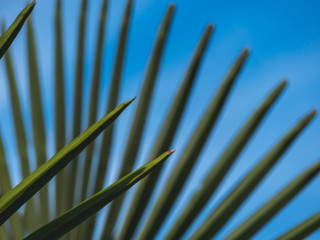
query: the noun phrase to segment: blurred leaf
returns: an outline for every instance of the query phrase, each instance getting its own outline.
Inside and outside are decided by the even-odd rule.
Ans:
[[[64,85],[65,81],[64,73],[65,69],[64,64],[64,54],[65,56],[63,38],[62,23],[61,0],[57,0],[55,12],[55,55],[54,59],[55,63],[55,104],[55,151],[57,152],[62,149],[65,145],[66,141],[66,128],[65,103],[66,105],[65,96],[65,89]],[[55,188],[56,186],[56,204],[58,209],[65,211],[72,206],[68,206],[68,200],[74,198],[68,195],[73,195],[73,191],[69,191],[69,186],[65,184],[68,180],[67,176],[66,171],[70,169],[66,168],[57,174]]]
[[[199,156],[219,118],[230,94],[238,74],[246,61],[249,52],[246,48],[238,58],[210,103],[203,117],[187,142],[186,148],[181,150],[181,156],[157,199],[145,226],[141,226],[142,233],[139,237],[134,234],[147,208],[163,170],[163,163],[172,152],[163,152],[169,149],[179,129],[179,125],[191,92],[214,26],[209,24],[200,40],[184,79],[147,158],[148,163],[134,172],[131,172],[141,148],[142,139],[152,100],[165,46],[175,9],[174,4],[169,6],[159,28],[147,68],[135,114],[131,121],[131,127],[121,161],[118,181],[102,191],[108,168],[110,155],[114,147],[114,131],[113,122],[133,100],[124,103],[116,109],[120,91],[133,5],[133,0],[128,0],[123,17],[111,80],[100,79],[103,69],[104,41],[108,0],[101,0],[100,16],[94,12],[99,20],[99,29],[90,29],[96,32],[95,59],[93,64],[87,64],[87,39],[92,38],[92,31],[87,32],[87,14],[93,12],[88,8],[93,5],[87,0],[80,0],[81,11],[78,20],[78,34],[76,38],[74,79],[71,88],[72,93],[65,92],[66,71],[63,24],[69,24],[70,20],[62,22],[62,0],[56,0],[55,42],[54,105],[55,128],[50,130],[51,122],[47,127],[44,114],[53,110],[44,108],[40,78],[37,55],[39,54],[32,25],[28,18],[34,7],[35,1],[28,5],[19,15],[7,31],[0,38],[0,58],[4,57],[8,79],[16,144],[16,151],[19,155],[20,163],[16,166],[6,159],[5,151],[0,134],[0,239],[21,240],[24,234],[31,234],[25,239],[71,239],[84,240],[96,238],[98,227],[104,224],[96,222],[96,213],[114,199],[109,209],[101,239],[117,239],[124,240],[135,238],[146,240],[158,238],[157,232],[168,218]],[[165,239],[180,239],[203,209],[245,147],[269,109],[286,86],[286,82],[282,82],[267,98],[242,128],[219,157],[214,166],[187,203],[184,210]],[[234,216],[237,210],[273,167],[293,141],[308,124],[316,113],[312,111],[284,136],[245,177],[238,181],[228,194],[194,234],[191,239],[211,239]],[[227,239],[249,239],[294,197],[320,170],[320,161],[297,178],[227,237]],[[29,137],[29,111],[21,108],[20,101],[25,99],[20,96],[17,88],[24,93],[24,82],[16,81],[16,75],[21,65],[14,67],[8,50],[25,22],[27,20],[27,62],[29,66],[29,88],[32,130]],[[320,213],[317,213],[279,237],[278,239],[302,239],[320,227]],[[56,215],[62,215],[34,232],[39,222],[45,223],[49,220],[48,199],[45,185],[55,176],[55,205]],[[105,103],[99,103],[101,84],[110,83],[106,115],[95,124],[99,107],[103,107]],[[47,143],[47,130],[54,134],[56,155],[46,162]],[[125,191],[142,179],[129,209],[122,204],[126,195]],[[11,177],[8,166],[21,170],[23,181],[12,189]],[[70,115],[73,122],[67,123],[66,110],[71,94],[73,98]],[[129,210],[124,221],[118,221],[122,206]],[[108,126],[102,137],[102,146],[92,141]],[[80,158],[79,170],[77,156],[87,146],[85,159]],[[85,119],[91,127],[80,135]],[[30,169],[34,162],[39,168],[30,174]],[[67,136],[75,140],[66,146]],[[90,176],[93,168],[97,168],[96,176]],[[82,201],[93,192],[97,193],[86,201]],[[40,189],[40,203],[35,195]],[[91,82],[88,82],[87,73],[92,74]],[[146,24],[142,32],[147,33],[149,29]],[[72,209],[73,204],[78,203],[78,195],[81,203]],[[29,156],[36,156],[36,160],[30,161]],[[89,106],[88,115],[83,106]],[[6,147],[11,140],[5,139]],[[91,99],[87,105],[87,95]],[[17,211],[25,203],[25,207]]]
[[[203,182],[202,185],[192,197],[183,212],[173,226],[166,237],[166,239],[180,239],[186,230],[187,230],[209,200],[225,176],[232,166],[232,165],[248,142],[268,111],[283,91],[288,82],[282,81],[269,95],[237,134],[218,160]]]
[[[26,133],[25,128],[23,122],[22,108],[20,102],[20,96],[18,92],[16,82],[17,82],[13,65],[13,63],[10,52],[9,50],[4,56],[5,64],[7,75],[10,94],[11,99],[10,100],[14,123],[15,133],[17,144],[20,161],[22,177],[24,178],[28,176],[30,173],[29,161],[28,156],[28,152],[27,148],[28,146],[26,138]]]
[[[187,103],[199,69],[205,52],[207,48],[213,29],[213,25],[209,24],[206,28],[196,48],[191,62],[184,79],[167,116],[157,137],[151,153],[148,158],[149,162],[162,152],[169,148],[174,138]],[[161,165],[140,183],[131,205],[120,234],[119,239],[127,239],[132,236],[150,199],[162,169]]]
[[[12,186],[9,170],[8,169],[6,155],[1,136],[0,137],[0,172],[1,170],[0,179],[0,186],[1,190],[4,194],[11,190]],[[24,230],[20,216],[18,213],[16,213],[9,218],[11,231],[13,239],[18,240],[22,239]],[[3,224],[0,228],[0,239],[2,240],[1,235],[5,233],[4,225]]]
[[[90,127],[66,146],[49,160],[42,165],[6,194],[0,199],[0,226],[22,205],[30,198],[47,183],[75,157],[91,142],[108,126],[113,122],[134,99],[125,102],[113,111],[107,115]]]
[[[305,128],[315,116],[315,111],[308,114],[293,127],[266,155],[246,176],[243,180],[239,181],[239,182],[221,202],[192,237],[194,239],[203,239],[212,238],[224,225],[247,198],[250,194],[260,182],[263,178],[271,169],[296,138]],[[242,239],[247,239],[245,238],[239,238]]]
[[[208,107],[197,127],[191,136],[189,141],[176,165],[175,169],[172,173],[167,182],[155,205],[139,238],[142,240],[148,240],[154,237],[164,221],[182,189],[182,188],[188,177],[201,151],[205,144],[207,139],[217,120],[223,107],[225,104],[233,85],[245,62],[249,53],[249,49],[244,49],[233,65]]]
[[[13,116],[13,120],[18,151],[19,157],[22,176],[23,178],[27,177],[30,173],[27,138],[23,120],[22,108],[20,102],[20,97],[18,91],[16,82],[17,82],[14,65],[11,56],[10,51],[7,51],[4,57],[5,67],[7,75],[10,94],[10,98],[11,108]],[[27,202],[24,219],[26,223],[26,228],[33,229],[36,227],[38,218],[34,215],[36,214],[34,202],[32,198],[31,200]]]
[[[32,1],[32,2],[23,9],[12,24],[5,32],[5,33],[1,35],[0,40],[0,60],[4,54],[8,49],[21,29],[24,23],[32,11],[34,7],[35,3],[35,0]]]
[[[112,76],[111,84],[108,96],[108,102],[106,112],[108,112],[115,107],[118,101],[118,98],[122,76],[127,43],[130,22],[131,20],[132,6],[132,2],[128,2],[123,16],[122,21],[119,39]],[[108,164],[112,145],[112,140],[114,129],[114,125],[111,125],[103,134],[99,157],[99,161],[96,176],[94,177],[95,181],[94,191],[92,192],[96,193],[102,189],[107,171]],[[80,228],[81,233],[77,236],[83,239],[91,239],[96,221],[96,215],[90,219],[88,223],[84,222]],[[104,5],[101,10],[101,15],[100,19],[102,20],[102,18],[105,14],[102,10],[106,11],[107,4],[108,0],[104,0]],[[86,192],[83,187],[82,197],[84,200],[84,193]],[[85,189],[87,189],[88,180],[85,184],[86,185]],[[86,158],[90,157],[87,154]],[[87,171],[87,175],[88,173],[91,171]],[[89,154],[92,155],[92,152]]]
[[[29,78],[29,94],[31,101],[32,126],[33,134],[34,145],[36,156],[37,168],[46,162],[47,156],[46,150],[47,146],[45,128],[43,108],[43,101],[41,96],[39,66],[37,56],[35,37],[34,31],[32,23],[32,18],[27,19],[27,50],[28,56]],[[41,218],[45,222],[49,221],[48,190],[47,185],[44,188],[40,190],[40,206]]]
[[[102,68],[103,47],[105,31],[106,20],[107,6],[107,1],[105,0],[101,9],[101,12],[99,20],[99,29],[97,38],[96,51],[96,56],[94,66],[94,71],[92,81],[90,103],[89,113],[88,126],[92,125],[95,121],[97,116],[98,101],[100,85],[101,72]],[[92,158],[94,147],[94,142],[87,147],[86,152],[84,166],[84,171],[82,181],[83,179],[82,185],[81,200],[84,200],[86,197],[92,164]]]
[[[24,239],[26,240],[42,240],[56,239],[60,237],[82,222],[89,217],[94,214],[118,196],[127,190],[144,177],[148,174],[156,167],[163,163],[174,151],[170,151],[164,153],[153,161],[146,164],[137,170],[133,172],[122,178],[104,190],[101,191],[80,204],[67,212],[63,215],[52,221],[33,233]]]
[[[12,187],[9,170],[8,167],[6,158],[5,154],[5,150],[3,144],[3,142],[1,136],[0,137],[0,167],[1,171],[0,178],[0,182],[1,192],[4,194],[9,191],[10,191]]]
[[[119,43],[116,56],[115,63],[112,76],[112,80],[110,89],[109,93],[108,104],[106,112],[108,112],[112,109],[117,105],[119,92],[123,69],[123,65],[125,52],[127,44],[128,35],[129,27],[131,16],[131,7],[132,6],[128,5],[122,20],[122,24],[120,34]],[[110,151],[112,144],[112,139],[114,127],[112,124],[103,134],[102,145],[99,157],[99,162],[95,184],[94,192],[100,191],[104,182],[105,176],[107,169],[109,158]]]
[[[301,223],[297,226],[290,230],[284,234],[277,238],[277,240],[287,240],[304,239],[320,227],[320,212],[317,213]]]
[[[121,29],[117,51],[115,61],[112,78],[111,85],[108,96],[109,96],[108,101],[106,112],[108,112],[116,106],[118,99],[119,92],[121,79],[122,78],[123,66],[127,43],[128,34],[131,16],[131,5],[127,5],[124,16],[123,16]],[[94,192],[96,193],[102,189],[108,164],[110,151],[112,144],[112,140],[114,125],[112,125],[103,133],[102,144],[101,150],[100,148],[99,162],[95,184]]]
[[[320,170],[320,160],[313,165],[296,178],[282,190],[278,194],[265,204],[257,211],[250,217],[246,220],[235,230],[228,236],[225,238],[229,240],[236,239],[248,239],[252,236],[258,231],[275,215],[292,199],[318,174]],[[198,239],[197,237],[193,239]]]
[[[4,225],[0,226],[0,239],[7,240],[9,240],[8,234],[6,230]]]
[[[124,176],[132,170],[139,149],[147,115],[152,97],[163,53],[168,34],[171,24],[174,11],[174,6],[170,5],[167,10],[159,28],[150,61],[148,66],[147,71],[139,98],[139,101],[135,113],[134,119],[132,123],[130,133],[127,142],[123,157],[121,169],[119,174],[119,178]],[[125,195],[122,195],[112,203],[107,218],[102,238],[108,239],[112,233]],[[129,0],[128,4],[132,5],[132,0]]]
[[[74,88],[75,92],[74,95],[73,122],[73,132],[72,134],[73,138],[77,137],[80,133],[81,126],[82,122],[82,109],[83,87],[83,77],[84,64],[85,42],[85,37],[87,26],[87,10],[88,6],[87,0],[82,0],[81,6],[81,10],[79,18],[78,34],[77,39],[78,39],[76,57],[75,61],[76,61],[75,73],[74,84]],[[76,175],[78,167],[78,161],[73,161],[71,165],[71,172],[69,182],[69,191],[72,192],[68,205],[71,206],[73,205],[74,197],[74,192],[76,180]],[[57,204],[56,211],[56,215],[59,215],[62,211],[61,206]]]

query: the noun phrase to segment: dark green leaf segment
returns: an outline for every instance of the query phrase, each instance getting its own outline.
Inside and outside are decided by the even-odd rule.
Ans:
[[[35,3],[35,0],[32,1],[32,2],[23,9],[9,28],[0,38],[0,60],[4,54],[8,49],[21,29],[24,23],[32,11],[34,7]]]
[[[19,184],[0,199],[0,225],[2,225],[12,214],[38,191],[47,183],[90,143],[108,126],[117,118],[134,99],[133,99],[123,103],[122,104],[100,120],[90,127],[66,146],[49,160],[42,165],[32,173]]]
[[[137,170],[127,175],[116,182],[107,188],[101,191],[64,214],[25,238],[25,240],[43,240],[56,239],[62,236],[68,232],[86,219],[94,214],[115,198],[128,189],[152,171],[156,167],[162,164],[175,150],[173,150],[164,153],[154,160],[146,164]]]

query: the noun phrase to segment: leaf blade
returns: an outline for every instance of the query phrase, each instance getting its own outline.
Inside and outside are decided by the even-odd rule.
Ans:
[[[17,80],[14,66],[10,51],[7,51],[4,56],[5,68],[7,76],[10,94],[10,102],[13,116],[15,132],[16,142],[18,149],[19,158],[22,176],[23,178],[27,177],[30,173],[28,150],[27,136],[26,134],[25,127],[23,121],[22,107],[20,103],[21,101],[17,88]],[[36,223],[34,215],[35,211],[35,205],[33,200],[27,201],[27,205],[24,218],[26,223],[26,228],[33,229],[35,228]]]
[[[74,96],[73,121],[73,125],[72,134],[73,138],[77,137],[80,133],[82,121],[82,107],[83,87],[84,75],[83,71],[84,67],[84,59],[86,40],[85,36],[87,28],[87,12],[88,0],[82,0],[81,5],[81,10],[79,18],[78,38],[78,42],[76,60],[75,72],[74,85],[75,91]],[[71,172],[69,181],[70,183],[69,191],[73,193],[75,188],[76,182],[76,177],[78,166],[78,161],[73,161],[71,165]],[[69,200],[69,205],[73,206],[72,205],[74,200],[74,193]],[[59,205],[56,209],[56,215],[59,215],[62,210]]]
[[[62,17],[61,0],[56,1],[55,15],[54,28],[55,52],[53,60],[55,64],[55,76],[54,90],[55,102],[54,107],[55,127],[55,151],[57,152],[62,149],[65,145],[66,141],[66,126],[65,122],[66,118],[65,113],[65,102],[66,94],[64,85],[65,81],[64,50],[63,34],[62,27]],[[56,204],[58,209],[62,209],[62,211],[66,211],[68,208],[67,204],[69,199],[67,198],[69,194],[73,194],[68,189],[69,186],[63,183],[68,181],[67,176],[68,167],[56,175],[56,179],[55,189]]]
[[[202,118],[189,141],[176,165],[175,170],[169,178],[166,185],[157,201],[139,238],[139,239],[146,240],[153,238],[161,226],[169,212],[188,177],[196,160],[200,153],[210,133],[214,127],[222,109],[223,108],[237,77],[241,70],[249,54],[249,49],[244,49],[238,57],[225,78],[217,92],[212,99]]]
[[[224,151],[215,164],[212,169],[203,182],[201,187],[195,192],[180,216],[171,229],[165,239],[180,239],[184,233],[192,223],[212,196],[224,177],[227,173],[236,159],[252,136],[264,117],[283,91],[287,84],[287,82],[283,81],[275,88],[263,102],[233,139],[229,145]]]
[[[283,137],[275,145],[251,171],[239,182],[221,202],[202,225],[194,234],[191,239],[212,238],[219,231],[230,218],[235,211],[236,211],[265,176],[279,160],[280,158],[298,136],[308,125],[315,116],[315,111],[312,111],[304,117]]]
[[[156,141],[148,158],[149,162],[151,160],[162,152],[170,147],[178,127],[193,86],[207,48],[208,44],[214,28],[213,24],[208,24],[196,47],[191,61],[178,93],[177,94],[169,112],[163,124]],[[159,167],[154,171],[140,183],[129,210],[124,223],[121,229],[121,232],[118,238],[121,239],[127,239],[132,236],[143,214],[152,195],[155,186],[163,168]]]
[[[291,229],[290,230],[279,237],[278,236],[277,240],[287,240],[304,239],[320,227],[320,212],[318,212],[298,225]]]
[[[33,139],[35,150],[37,167],[41,166],[47,160],[47,155],[46,128],[44,120],[43,103],[41,94],[39,65],[37,53],[37,47],[32,19],[33,18],[29,18],[26,23],[27,31],[27,52],[28,58],[29,80],[29,94],[31,102],[31,111],[32,125]],[[40,190],[40,207],[41,217],[44,222],[47,222],[49,219],[49,203],[48,201],[49,195],[47,186]]]
[[[35,0],[34,0],[24,8],[19,14],[12,24],[0,38],[0,60],[10,46],[21,29],[24,23],[28,17],[31,13],[35,5]]]
[[[106,19],[107,9],[108,5],[106,0],[104,0],[102,8],[101,6],[101,11],[99,19],[99,25],[98,29],[99,29],[98,33],[96,47],[97,45],[96,51],[96,55],[94,67],[94,72],[92,77],[92,81],[90,101],[90,108],[89,112],[88,127],[95,122],[97,116],[98,100],[100,84],[101,76],[103,52],[103,47],[105,31]],[[83,178],[82,187],[81,200],[85,200],[88,188],[90,173],[92,165],[92,157],[94,149],[94,142],[88,146],[85,157]]]
[[[306,170],[296,178],[284,188],[275,196],[245,221],[236,229],[232,233],[225,238],[229,240],[234,239],[234,237],[245,237],[241,239],[246,239],[253,235],[268,221],[279,211],[307,185],[320,171],[320,160]]]
[[[168,151],[163,154],[153,161],[146,164],[137,170],[133,172],[122,178],[104,190],[101,191],[64,214],[25,238],[25,240],[55,239],[63,235],[69,231],[90,216],[94,214],[115,198],[128,189],[141,179],[152,171],[156,167],[164,163],[164,161],[175,151]]]
[[[76,156],[91,142],[109,125],[117,118],[134,99],[124,102],[124,103],[90,127],[50,159],[33,172],[19,184],[0,199],[0,226],[24,203],[31,197],[53,177],[61,170]]]
[[[8,169],[6,155],[2,140],[2,138],[0,135],[0,167],[1,171],[0,178],[0,186],[1,190],[4,194],[8,192],[12,187],[12,185],[10,177],[10,173]],[[13,239],[21,239],[23,236],[24,228],[22,223],[21,216],[17,213],[13,215],[12,215],[10,219],[9,218],[10,224],[11,232]],[[5,232],[5,227],[4,225],[0,227],[0,232],[4,230]],[[0,239],[2,239],[1,234],[0,235]]]
[[[108,112],[116,106],[118,99],[121,81],[124,68],[124,64],[130,23],[131,23],[132,7],[130,3],[126,8],[123,16],[118,45],[113,68],[111,84],[109,91],[106,112]],[[109,159],[112,146],[112,140],[114,132],[115,125],[111,125],[103,134],[102,139],[100,151],[98,159],[98,164],[97,173],[95,179],[95,185],[93,190],[93,194],[99,192],[103,187],[104,182],[105,178],[108,168]],[[89,221],[82,224],[80,231],[79,237],[82,239],[91,239],[94,229],[96,218],[98,216],[93,216]],[[107,0],[104,0],[103,4],[108,5]],[[88,184],[86,181],[86,185]],[[84,195],[82,198],[84,199]]]
[[[135,162],[137,154],[139,149],[144,128],[153,92],[164,51],[174,12],[174,6],[170,5],[167,10],[159,28],[156,38],[155,43],[145,77],[143,83],[133,122],[132,123],[130,132],[123,157],[121,169],[119,175],[120,178],[131,171]],[[111,204],[110,210],[108,213],[107,219],[103,233],[102,238],[109,239],[110,235],[113,231],[125,194],[121,196]],[[132,4],[133,0],[129,0],[128,4]]]

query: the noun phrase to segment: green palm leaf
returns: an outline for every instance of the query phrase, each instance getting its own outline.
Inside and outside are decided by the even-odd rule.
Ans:
[[[4,56],[5,67],[7,75],[8,81],[11,100],[11,107],[13,115],[14,125],[18,151],[20,163],[21,171],[23,178],[27,177],[30,173],[30,163],[28,155],[28,148],[26,131],[24,125],[23,121],[23,117],[20,95],[19,97],[17,86],[17,81],[14,64],[11,55],[10,51],[8,50]],[[37,224],[37,220],[34,202],[32,198],[31,200],[27,202],[27,205],[25,213],[25,220],[27,225],[29,229],[34,229]]]
[[[54,87],[52,91],[54,98],[54,131],[50,130],[51,123],[47,118],[40,75],[42,71],[37,42],[45,39],[35,34],[30,16],[35,4],[34,0],[21,12],[9,28],[0,38],[0,58],[4,57],[4,61],[10,99],[15,145],[11,152],[3,147],[10,144],[5,132],[0,134],[0,239],[8,240],[33,239],[71,239],[84,240],[97,238],[99,226],[103,226],[101,239],[138,239],[147,240],[159,237],[158,232],[170,216],[175,207],[188,180],[207,143],[208,138],[222,116],[237,79],[249,55],[249,51],[246,47],[238,57],[215,94],[191,136],[183,140],[187,143],[185,148],[179,150],[181,154],[167,179],[163,163],[174,151],[166,152],[171,146],[183,124],[183,117],[192,99],[191,95],[214,29],[213,24],[208,24],[195,50],[185,76],[156,137],[145,160],[146,164],[137,170],[133,171],[138,155],[146,150],[141,147],[152,107],[151,103],[155,95],[159,72],[166,47],[175,12],[175,5],[169,5],[159,27],[143,81],[137,107],[129,121],[129,134],[121,148],[122,156],[116,158],[119,169],[116,182],[103,190],[109,164],[116,145],[115,127],[113,123],[134,99],[117,106],[125,71],[126,56],[130,56],[131,51],[143,55],[136,47],[127,51],[130,27],[134,20],[134,0],[126,0],[114,61],[110,79],[106,79],[103,74],[108,73],[106,49],[108,54],[114,51],[107,44],[113,45],[112,38],[105,41],[106,27],[112,20],[107,22],[108,0],[101,0],[101,7],[94,17],[98,22],[94,37],[89,26],[92,2],[85,0],[79,2],[80,10],[76,40],[74,73],[71,90],[73,94],[68,92],[69,80],[68,43],[64,35],[71,20],[63,21],[64,0],[56,0],[54,38]],[[172,240],[184,238],[190,227],[209,205],[209,201],[217,191],[263,121],[287,85],[287,81],[282,81],[263,101],[216,160],[214,165],[203,178],[203,183],[199,184],[169,227],[169,232],[160,232],[165,239]],[[210,239],[220,232],[266,176],[275,166],[287,150],[314,118],[316,111],[311,111],[287,132],[245,176],[234,184],[209,215],[192,234],[191,239]],[[266,224],[320,172],[320,162],[316,162],[252,215],[241,223],[233,232],[226,233],[226,239],[250,239]],[[27,74],[18,79],[21,64],[12,60],[8,50],[26,20],[26,38]],[[318,212],[276,238],[280,240],[303,239],[320,227],[320,216]],[[28,80],[30,103],[30,112],[24,111],[20,91],[24,91],[21,81]],[[55,176],[55,196],[51,199],[46,184]],[[12,167],[21,172],[22,182],[14,187],[16,175],[10,176]],[[107,103],[100,102],[103,85],[109,85]],[[11,165],[8,156],[14,152],[19,158],[19,166]],[[141,180],[132,198],[124,192]],[[106,216],[98,216],[97,212],[111,202]],[[101,106],[106,109],[106,116],[96,121]],[[47,161],[46,154],[53,148],[57,153]],[[87,54],[92,38],[95,52]],[[85,153],[78,166],[78,156],[85,147]],[[52,132],[55,136],[55,148],[50,145],[53,141],[49,137]],[[164,184],[163,190],[157,194],[154,190]],[[88,129],[80,135],[83,125],[88,125]],[[102,138],[93,142],[105,128]],[[69,135],[74,139],[65,147]],[[50,215],[55,211],[55,219],[50,222]],[[68,110],[71,94],[74,99]],[[66,111],[70,112],[71,122],[65,121],[69,118]],[[100,222],[99,217],[106,217],[106,221]],[[153,209],[146,211],[154,201]],[[87,64],[91,56],[94,62]],[[144,28],[144,34],[151,29]],[[30,173],[35,165],[37,170]],[[127,200],[128,206],[122,203]]]
[[[129,28],[131,20],[132,10],[132,1],[128,1],[122,20],[122,24],[120,32],[119,41],[115,58],[114,62],[114,66],[111,79],[111,84],[109,92],[108,102],[106,112],[108,112],[115,107],[118,101],[118,98],[122,76],[127,43],[128,37]],[[94,193],[96,193],[102,189],[104,183],[105,177],[107,171],[111,148],[112,146],[112,140],[114,129],[114,125],[111,125],[103,134],[100,151],[99,158],[99,162],[97,172],[95,179]],[[78,237],[85,239],[91,239],[96,221],[96,216],[93,216],[88,223],[84,223],[80,230],[81,232]],[[82,196],[84,193],[84,189],[87,190],[88,181],[85,182],[86,188],[83,184]],[[107,1],[102,2],[106,8],[107,5]],[[105,13],[101,12],[101,18]],[[101,11],[104,9],[103,7]]]
[[[43,108],[43,104],[40,87],[40,77],[38,60],[36,50],[36,45],[35,36],[32,23],[30,17],[27,21],[27,41],[29,72],[29,93],[31,100],[32,125],[35,150],[36,150],[36,157],[37,167],[38,167],[45,163],[47,158],[46,154],[47,148],[45,128]],[[48,188],[44,187],[40,192],[40,208],[41,216],[44,222],[48,222],[49,218],[48,195]]]
[[[90,110],[88,122],[88,126],[92,125],[96,121],[98,104],[98,100],[100,85],[100,79],[102,67],[102,56],[105,31],[106,18],[107,6],[107,1],[104,1],[101,10],[99,21],[99,29],[98,33],[97,42],[96,56],[94,66],[94,71],[92,79],[91,93],[90,100]],[[85,199],[87,191],[89,181],[89,177],[92,164],[92,157],[94,149],[94,142],[89,145],[86,151],[83,179],[82,188],[82,192],[81,199]]]
[[[277,238],[277,240],[288,240],[303,239],[309,235],[320,227],[320,212],[317,213],[301,223],[297,226],[290,230],[284,234]]]
[[[287,84],[285,80],[270,94],[242,128],[224,152],[205,179],[202,185],[197,192],[193,195],[184,211],[177,220],[167,236],[166,239],[179,239],[192,223],[206,204],[221,182],[224,177],[231,168],[233,163],[251,137],[270,108],[282,92]]]
[[[249,54],[249,49],[244,49],[239,56],[229,71],[226,77],[222,83],[216,94],[213,98],[197,127],[193,133],[176,166],[174,171],[170,177],[167,184],[156,203],[144,229],[139,238],[147,240],[153,238],[161,226],[177,198],[193,167],[201,151],[205,144],[207,139],[217,120],[221,111],[225,104],[237,77],[241,70]]]
[[[61,0],[58,0],[56,5],[55,16],[55,76],[55,146],[56,152],[60,150],[65,146],[66,140],[66,128],[65,124],[66,120],[65,111],[65,86],[64,88],[65,79],[64,75],[65,71],[64,62],[64,46],[63,42],[62,19],[61,4]],[[70,170],[67,168],[57,174],[56,179],[56,198],[57,208],[65,211],[72,206],[68,206],[68,201],[72,193],[69,192],[68,185],[63,183],[69,180],[66,175],[66,170]]]
[[[0,167],[1,171],[0,178],[0,187],[3,193],[7,193],[12,187],[11,178],[10,180],[10,175],[7,164],[5,150],[3,144],[1,136],[0,139]],[[17,212],[16,214],[12,215],[10,219],[9,218],[10,223],[10,227],[12,230],[12,234],[14,239],[20,239],[23,237],[24,229],[21,217]],[[4,234],[5,230],[4,231],[5,226],[3,225],[1,226],[0,227],[0,238],[1,236],[1,230]]]
[[[203,58],[213,31],[213,25],[209,24],[206,28],[199,42],[185,77],[177,94],[165,121],[160,131],[151,153],[148,159],[151,160],[162,152],[170,147],[176,132],[186,106],[188,100]],[[134,232],[149,201],[153,192],[153,190],[162,171],[162,167],[160,167],[151,173],[146,179],[142,181],[138,188],[127,215],[119,237],[119,239],[125,239],[130,238]]]
[[[174,11],[174,6],[170,5],[167,10],[158,31],[154,47],[143,84],[134,118],[132,123],[130,132],[123,157],[122,166],[118,177],[122,177],[132,170],[140,145],[146,119],[151,100],[152,95],[156,81],[167,38],[171,24]],[[124,197],[123,195],[111,204],[110,210],[108,214],[102,238],[110,239],[109,238],[113,231],[114,226],[122,204]],[[129,0],[128,4],[132,4],[130,0]]]
[[[60,237],[89,217],[94,214],[118,196],[124,192],[152,171],[156,167],[164,163],[164,162],[175,150],[164,153],[156,159],[146,164],[137,170],[133,172],[122,178],[104,190],[101,191],[88,199],[67,212],[58,218],[49,223],[25,238],[25,240],[42,240],[56,239]]]
[[[82,0],[81,5],[81,10],[79,18],[78,38],[76,57],[76,62],[74,83],[74,87],[75,91],[74,96],[73,121],[73,138],[77,137],[80,132],[82,120],[82,114],[83,78],[84,78],[83,73],[84,62],[85,42],[85,35],[87,27],[87,4],[88,6],[87,0]],[[78,165],[78,161],[73,161],[71,167],[71,173],[69,181],[70,182],[69,189],[70,192],[74,193],[76,182],[76,176]],[[56,211],[56,215],[58,215],[62,212],[61,206],[57,205]],[[73,193],[69,201],[69,206],[72,206],[74,199],[74,195]]]
[[[19,32],[23,25],[26,20],[32,11],[34,7],[35,3],[35,0],[32,1],[32,2],[23,9],[9,28],[1,35],[0,40],[0,60],[4,54],[10,46]]]
[[[225,238],[229,240],[234,239],[248,239],[252,236],[278,212],[293,198],[319,173],[320,169],[320,160],[313,165],[296,178],[268,202],[264,205],[235,230],[228,236]],[[197,237],[193,239],[198,239]]]
[[[285,151],[295,139],[304,128],[308,125],[315,115],[315,111],[308,114],[301,120],[278,142],[267,154],[247,175],[244,179],[239,182],[235,188],[231,190],[229,195],[221,201],[221,203],[208,218],[200,228],[196,232],[191,239],[201,239],[212,238],[221,228],[229,219],[238,208],[254,189],[273,166],[280,158]]]
[[[0,199],[0,226],[22,205],[39,190],[53,177],[61,170],[75,157],[90,143],[109,125],[113,122],[134,99],[131,100],[124,103],[90,127],[61,150],[27,177],[19,184]]]
[[[8,235],[8,233],[4,227],[5,226],[1,226],[0,229],[0,238],[4,240],[9,240]]]

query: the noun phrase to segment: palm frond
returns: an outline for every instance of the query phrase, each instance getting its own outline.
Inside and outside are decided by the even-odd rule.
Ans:
[[[174,145],[181,128],[193,94],[203,94],[194,90],[198,76],[207,53],[214,25],[210,22],[202,33],[180,86],[174,96],[154,141],[147,140],[151,147],[145,159],[138,154],[146,151],[144,144],[149,117],[154,110],[152,102],[155,97],[161,68],[170,39],[175,11],[174,3],[168,6],[158,29],[142,83],[137,105],[133,115],[127,116],[128,136],[116,147],[116,128],[115,121],[134,99],[124,102],[117,107],[126,78],[127,58],[131,52],[127,49],[131,26],[135,26],[133,15],[136,1],[126,0],[118,39],[109,81],[104,75],[109,73],[106,64],[107,53],[113,53],[112,33],[109,36],[109,10],[112,6],[108,0],[101,0],[100,10],[91,18],[89,8],[93,5],[87,0],[81,0],[78,19],[75,45],[74,74],[70,94],[68,87],[70,78],[67,57],[70,50],[64,34],[70,31],[63,31],[70,22],[63,19],[64,13],[63,1],[56,0],[54,30],[53,81],[54,131],[51,130],[46,114],[42,72],[38,42],[42,41],[29,16],[35,5],[34,0],[22,11],[11,26],[0,38],[0,58],[4,55],[4,64],[9,90],[15,145],[12,149],[6,149],[8,140],[0,133],[0,239],[77,239],[81,240],[92,239],[167,239],[208,239],[215,238],[221,233],[225,239],[251,239],[280,211],[317,176],[320,170],[320,162],[316,162],[292,181],[277,194],[236,227],[232,226],[232,220],[239,210],[250,198],[271,170],[275,169],[282,157],[315,118],[316,111],[311,111],[302,118],[274,144],[258,162],[252,162],[253,167],[231,187],[227,186],[228,192],[220,198],[219,191],[237,163],[243,161],[240,157],[246,149],[287,86],[287,80],[282,81],[268,94],[219,155],[207,159],[213,164],[210,170],[207,162],[200,168],[207,169],[202,177],[202,183],[193,184],[189,197],[181,206],[179,201],[185,188],[191,188],[188,182],[206,147],[212,148],[208,143],[212,132],[216,131],[220,121],[224,121],[223,113],[227,106],[250,53],[249,48],[243,48],[208,104],[197,125],[192,130],[189,118],[185,131],[193,130],[189,136],[184,134],[185,147],[177,150],[180,154],[173,162],[171,172],[166,172],[163,163],[174,151],[166,151]],[[26,20],[26,58],[27,62],[26,77],[30,100],[30,112],[24,113],[18,72],[23,68],[12,56],[8,49]],[[309,218],[293,226],[288,226],[279,233],[274,233],[280,240],[303,239],[320,228],[320,218],[318,208],[316,213],[308,213]],[[116,163],[120,169],[110,169],[116,178],[110,186],[105,185],[110,163]],[[21,172],[22,181],[16,187],[11,174],[12,169]],[[104,85],[108,87],[107,103],[99,102]],[[20,166],[11,166],[11,151],[18,155]],[[53,189],[46,184],[55,176],[55,197],[51,199]],[[93,37],[89,24],[95,18],[97,30]],[[95,40],[92,55],[87,53],[91,37]],[[214,208],[206,211],[214,197],[218,201]],[[139,158],[146,163],[133,172]],[[47,154],[53,148],[56,153],[47,161]],[[118,146],[121,152],[113,159],[113,152]],[[125,193],[139,181],[140,185],[130,190],[133,196]],[[103,217],[97,213],[109,204]],[[105,116],[97,121],[101,109],[105,110]],[[72,119],[69,124],[67,114],[70,110]],[[228,232],[221,231],[230,226],[234,229]],[[167,91],[163,91],[160,96],[166,98]],[[213,80],[207,88],[215,87]],[[240,103],[240,111],[247,106]],[[83,158],[78,156],[86,148]],[[55,142],[49,139],[53,132]],[[151,28],[145,27],[143,32],[148,32]],[[87,64],[91,56],[94,63]],[[167,232],[159,231],[167,226]],[[32,172],[34,162],[37,168]],[[30,118],[31,132],[28,131]],[[96,138],[102,133],[101,140]],[[54,219],[50,216],[55,211]],[[196,106],[207,104],[202,102]],[[233,174],[239,174],[238,169]],[[83,108],[88,105],[88,110]]]

